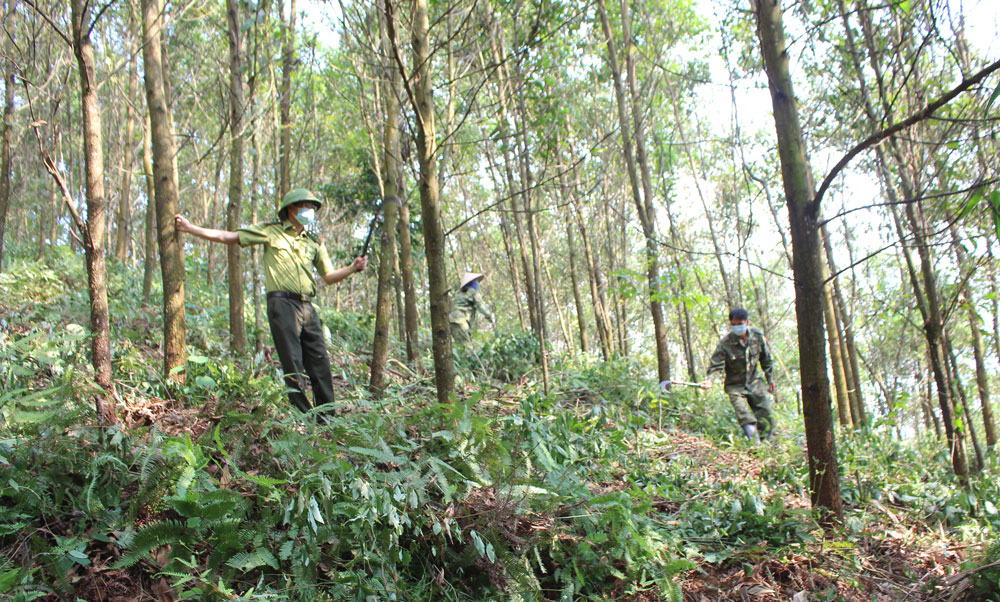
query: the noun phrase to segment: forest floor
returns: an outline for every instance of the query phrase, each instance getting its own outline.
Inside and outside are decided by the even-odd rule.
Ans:
[[[801,553],[772,556],[764,546],[749,548],[727,562],[702,562],[679,579],[685,602],[762,602],[830,600],[849,602],[936,602],[959,599],[965,584],[959,565],[972,551],[940,530],[931,529],[905,512],[896,511],[874,500],[865,511],[868,518],[864,531],[854,535],[852,544],[840,539],[821,540],[809,544]],[[717,483],[735,480],[759,479],[768,462],[756,455],[721,449],[707,438],[679,431],[670,431],[668,441],[654,452],[674,460],[683,456],[699,467],[707,481]],[[126,397],[121,419],[126,428],[157,424],[161,430],[173,436],[188,434],[196,440],[213,425],[213,407],[178,408],[166,400],[142,397]],[[115,571],[118,584],[109,588],[108,575],[91,574],[92,597],[83,596],[84,600],[110,600],[115,602],[174,601],[171,589],[138,575]],[[787,508],[810,508],[809,499],[795,493],[787,493],[783,502]],[[677,504],[665,501],[653,507],[667,516],[680,510]],[[642,593],[620,598],[632,602],[652,602],[660,598]],[[594,484],[594,490],[613,488],[614,484]],[[490,504],[489,500],[470,500],[470,504]]]

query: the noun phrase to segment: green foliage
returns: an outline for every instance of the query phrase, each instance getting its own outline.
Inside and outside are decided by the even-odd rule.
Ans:
[[[518,380],[531,370],[539,361],[540,346],[534,334],[520,330],[497,332],[492,338],[487,341],[478,355],[485,372],[492,377],[503,382],[512,382]]]
[[[994,540],[978,563],[979,569],[971,578],[972,589],[977,599],[986,602],[995,602],[1000,601],[1000,540]]]

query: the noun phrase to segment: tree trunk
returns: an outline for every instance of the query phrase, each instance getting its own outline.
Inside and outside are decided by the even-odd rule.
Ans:
[[[186,376],[182,368],[186,362],[185,348],[184,281],[185,273],[183,248],[174,226],[174,216],[179,210],[176,170],[176,154],[162,61],[162,9],[159,0],[142,0],[144,40],[143,49],[145,87],[150,118],[158,241],[163,292],[164,360],[164,377],[179,382],[185,382]]]
[[[923,329],[928,351],[928,359],[933,377],[937,387],[939,405],[950,452],[954,472],[963,483],[967,477],[967,464],[961,432],[955,428],[953,399],[950,394],[950,387],[944,367],[944,356],[941,344],[940,316],[937,304],[938,300],[929,256],[922,233],[916,231],[917,223],[914,219],[910,223],[914,231],[914,244],[920,253],[925,289],[921,288],[920,278],[903,230],[902,221],[894,204],[890,208],[900,240],[915,298],[924,321]],[[896,203],[897,197],[880,149],[876,149],[876,153],[880,160],[883,178],[891,203]],[[931,285],[931,290],[925,290],[928,285]],[[910,194],[906,193],[907,198],[913,198]]]
[[[618,110],[618,117],[622,140],[622,146],[632,192],[632,196],[645,239],[645,254],[649,309],[652,317],[659,381],[670,380],[670,364],[659,287],[659,268],[656,241],[655,216],[652,203],[651,181],[647,156],[640,94],[636,78],[632,51],[633,43],[627,1],[621,0],[623,35],[625,43],[626,74],[631,94],[630,102],[626,99],[614,39],[603,0],[597,0],[598,12],[608,48],[609,64],[612,73]],[[633,142],[627,115],[627,104],[630,104],[635,129],[635,137]],[[637,157],[633,157],[632,146],[634,142],[636,149]],[[641,176],[637,172],[637,160]]]
[[[107,403],[103,393],[114,393],[112,378],[110,332],[107,293],[107,278],[104,248],[105,234],[105,202],[103,152],[101,133],[101,117],[98,99],[94,54],[89,35],[90,19],[88,7],[83,0],[73,0],[71,4],[73,49],[79,67],[84,148],[87,220],[80,232],[86,255],[90,303],[91,350],[96,382],[105,392],[94,396],[98,419],[106,424],[116,422],[114,408]]]
[[[450,403],[455,389],[455,376],[449,318],[450,304],[445,263],[445,242],[442,228],[437,166],[437,152],[433,92],[430,63],[428,0],[414,0],[412,19],[412,47],[415,78],[414,95],[412,99],[416,122],[419,175],[419,187],[428,271],[432,340],[438,403]]]
[[[385,369],[388,357],[389,339],[389,328],[391,320],[392,284],[394,268],[393,259],[395,255],[397,218],[400,199],[394,195],[384,197],[382,209],[383,218],[381,248],[379,250],[379,272],[375,313],[375,324],[369,390],[377,399],[382,397],[385,386]]]
[[[949,373],[949,380],[954,386],[954,391],[958,393],[963,412],[963,426],[968,429],[971,439],[976,460],[976,470],[981,471],[985,465],[985,456],[972,420],[972,412],[960,377],[958,365],[947,330],[945,328],[942,332],[942,346],[947,357],[946,369]]]
[[[566,234],[569,253],[569,268],[573,294],[577,317],[579,336],[580,351],[586,354],[589,349],[589,344],[584,311],[583,300],[579,290],[579,279],[576,266],[577,260],[571,223],[567,219],[566,226]]]
[[[409,204],[405,194],[401,194],[401,182],[403,165],[401,140],[399,125],[403,90],[402,73],[398,64],[391,60],[386,64],[388,84],[385,96],[386,114],[384,153],[385,172],[384,187],[386,194],[400,197],[397,206],[399,245],[398,254],[399,268],[404,297],[403,312],[404,333],[407,361],[411,366],[420,367],[418,331],[418,319],[411,237]],[[395,23],[390,27],[385,27],[385,35],[382,41],[385,54],[391,56],[398,43],[395,37]],[[386,14],[384,18],[391,18],[392,14]]]
[[[981,405],[985,436],[988,447],[993,448],[997,443],[997,436],[990,397],[984,345],[980,325],[981,320],[976,310],[971,290],[968,283],[969,279],[965,275],[970,269],[970,262],[960,241],[956,224],[951,220],[949,227],[952,238],[952,246],[957,258],[957,262],[962,273],[962,293],[973,344],[973,348],[976,370],[977,389]]]
[[[148,306],[151,300],[153,276],[157,260],[155,190],[155,179],[153,171],[152,140],[149,112],[145,116],[145,122],[143,136],[143,170],[146,189],[146,208],[144,228],[144,259],[142,303]]]
[[[831,286],[829,284],[823,287],[823,299],[822,303],[828,340],[831,368],[834,378],[837,405],[839,418],[841,426],[846,427],[852,426],[850,403],[846,388],[841,349],[837,335],[838,331],[832,301],[832,296],[830,290]],[[824,281],[829,276],[824,264],[823,275]]]
[[[0,272],[2,272],[4,255],[4,243],[7,217],[11,192],[11,166],[10,162],[13,121],[13,105],[15,78],[14,80],[13,64],[7,60],[3,60],[0,72],[4,79],[4,97],[2,131],[0,142]],[[4,5],[6,10],[6,1]]]
[[[115,253],[115,257],[118,262],[123,263],[127,260],[128,245],[130,238],[131,210],[131,201],[134,125],[133,101],[137,84],[137,75],[136,66],[138,51],[138,34],[134,13],[129,10],[129,25],[128,29],[130,56],[128,62],[128,78],[126,99],[125,136],[123,147],[122,172],[122,183],[119,198]]]
[[[239,0],[227,0],[226,5],[230,62],[229,115],[231,140],[229,186],[229,201],[227,209],[227,230],[234,231],[240,226],[243,191],[243,129],[244,95],[242,76],[242,45],[239,6]],[[240,245],[227,245],[227,275],[229,294],[229,324],[232,349],[241,355],[246,352],[244,310],[244,292],[240,252]]]
[[[288,20],[282,24],[284,31],[282,50],[282,72],[281,87],[279,94],[280,128],[279,175],[279,182],[278,199],[282,198],[290,191],[291,125],[291,78],[295,65],[295,36],[296,0],[290,0]]]
[[[856,345],[853,334],[852,318],[849,314],[839,284],[840,280],[834,258],[832,245],[828,231],[825,224],[821,228],[821,235],[827,262],[832,278],[830,284],[835,315],[840,328],[841,356],[844,362],[846,384],[851,405],[851,413],[855,428],[863,428],[867,423],[867,417],[864,407]]]
[[[841,497],[824,346],[822,302],[822,267],[818,223],[819,206],[815,202],[812,178],[800,127],[788,62],[781,10],[776,0],[751,0],[751,7],[757,18],[757,30],[769,83],[784,187],[787,201],[792,239],[796,310],[804,418],[810,477],[811,499],[813,505],[823,507],[839,520],[844,515]]]

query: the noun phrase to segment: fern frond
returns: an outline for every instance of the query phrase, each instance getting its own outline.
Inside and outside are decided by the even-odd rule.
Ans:
[[[151,551],[165,545],[185,544],[189,533],[187,526],[180,522],[168,520],[144,526],[136,532],[129,542],[128,551],[112,568],[121,569],[127,568],[146,558]]]

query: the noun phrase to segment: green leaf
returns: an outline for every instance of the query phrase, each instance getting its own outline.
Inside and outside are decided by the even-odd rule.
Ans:
[[[988,112],[991,108],[993,104],[1000,95],[1000,84],[998,84],[988,100],[986,107],[984,112]]]
[[[199,387],[210,390],[214,390],[216,386],[216,381],[210,377],[202,375],[203,376],[198,376],[195,380],[195,384]]]
[[[911,5],[911,0],[902,0],[899,4],[899,8],[906,14],[910,14],[912,6]]]

